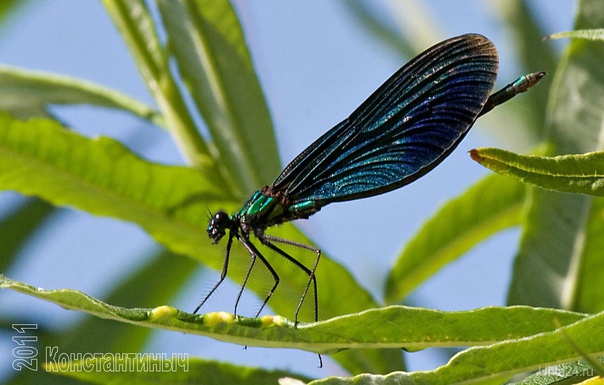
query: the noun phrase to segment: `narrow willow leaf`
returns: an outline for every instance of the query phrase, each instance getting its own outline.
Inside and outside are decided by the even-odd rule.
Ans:
[[[352,384],[356,385],[409,384],[500,384],[517,374],[539,370],[552,365],[578,360],[581,356],[565,340],[564,333],[568,334],[590,354],[596,356],[604,355],[604,312],[583,319],[554,331],[539,334],[525,338],[517,339],[496,343],[491,345],[467,349],[455,355],[447,364],[432,371],[419,371],[410,373],[402,372],[395,372],[385,376],[381,376],[365,374],[355,377],[344,378],[332,377],[322,380],[313,381],[308,385],[339,385]]]
[[[158,38],[152,17],[144,0],[102,0],[105,6],[128,46],[146,83],[148,88],[153,95],[166,122],[167,127],[186,159],[192,164],[201,169],[227,181],[229,176],[217,162],[213,159],[205,142],[199,133],[195,124],[188,111],[183,98],[171,74],[167,55]],[[234,186],[224,186],[231,191],[236,191]]]
[[[117,217],[139,224],[160,241],[178,252],[197,254],[184,244],[201,244],[206,212],[204,201],[224,202],[229,197],[207,177],[189,168],[162,166],[146,162],[129,151],[117,141],[104,137],[89,139],[63,128],[53,121],[36,119],[25,122],[15,120],[5,115],[0,116],[0,189],[17,191],[26,195],[38,196],[54,204],[74,206],[94,214]]]
[[[243,191],[253,191],[273,180],[280,170],[279,156],[267,105],[252,63],[237,16],[228,0],[207,0],[187,1],[157,0],[159,8],[167,33],[169,46],[175,57],[180,72],[191,95],[207,126],[216,147],[220,154],[219,162],[226,167]]]
[[[341,349],[358,348],[405,348],[413,350],[437,347],[480,346],[503,341],[520,339],[556,330],[557,325],[568,325],[583,319],[588,315],[559,310],[524,307],[491,307],[467,311],[447,312],[427,309],[398,306],[376,309],[334,318],[316,323],[306,324],[300,323],[296,329],[291,321],[280,316],[265,316],[257,318],[236,317],[229,313],[222,312],[193,315],[168,306],[162,306],[151,309],[136,308],[130,309],[107,304],[78,291],[69,289],[46,290],[21,283],[0,275],[0,286],[55,303],[65,308],[83,311],[99,317],[148,327],[165,329],[210,337],[219,340],[250,346],[296,348],[318,353],[332,353]]]
[[[575,362],[579,364],[582,363],[586,363],[593,368],[593,371],[599,376],[604,376],[604,367],[598,359],[592,358],[588,353],[584,351],[582,347],[578,344],[569,336],[562,330],[564,337],[569,344],[582,356],[582,360]],[[604,362],[604,357],[600,357],[600,361]],[[562,326],[557,325],[559,329]]]
[[[388,304],[395,303],[405,298],[411,291],[445,265],[458,258],[475,245],[501,230],[519,224],[525,195],[525,187],[521,184],[502,177],[493,175],[482,180],[457,197],[448,202],[430,219],[422,227],[408,243],[397,259],[391,271],[386,284],[385,297]]]
[[[181,385],[202,384],[222,385],[249,384],[278,384],[280,379],[287,377],[294,377],[300,381],[309,382],[308,378],[287,372],[281,371],[239,366],[196,358],[191,358],[186,355],[167,355],[158,360],[153,353],[136,355],[129,356],[113,355],[106,358],[92,358],[68,362],[63,362],[56,360],[45,364],[45,369],[50,372],[74,378],[95,384],[149,385],[166,384]],[[146,370],[120,370],[120,368],[146,368]]]
[[[604,152],[596,152],[578,155],[567,155],[552,157],[545,157],[530,155],[521,155],[495,148],[483,148],[470,150],[471,158],[495,172],[538,187],[557,191],[598,196],[604,196]]]
[[[550,39],[570,38],[577,39],[582,39],[598,41],[604,41],[604,29],[588,29],[569,31],[556,33],[549,36]]]
[[[514,271],[508,297],[508,303],[562,308],[593,312],[601,310],[604,303],[604,285],[601,279],[604,263],[602,228],[603,199],[577,194],[564,194],[534,188],[531,192],[519,251],[514,266]],[[602,103],[604,95],[604,43],[581,40],[571,40],[554,78],[548,111],[548,142],[554,150],[546,155],[569,154],[579,154],[604,150],[603,133],[604,109]],[[581,0],[578,4],[575,29],[591,29],[604,25],[604,2],[597,0]]]
[[[120,109],[138,116],[160,126],[164,125],[163,117],[156,110],[117,91],[83,80],[37,71],[29,71],[7,66],[0,66],[0,109],[10,112],[13,116],[21,118],[40,117],[49,117],[48,109],[49,105],[70,104],[86,104],[110,108]]]
[[[156,29],[151,15],[144,1],[138,0],[127,0],[123,1],[109,0],[103,0],[103,4],[108,11],[130,49],[133,56],[144,79],[149,82],[151,87],[159,87],[157,83],[160,79],[168,66],[168,60],[156,34]]]

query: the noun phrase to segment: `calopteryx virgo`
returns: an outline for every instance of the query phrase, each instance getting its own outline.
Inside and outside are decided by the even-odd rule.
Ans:
[[[401,187],[421,177],[440,163],[456,148],[478,117],[536,84],[545,74],[541,72],[526,75],[490,96],[498,72],[498,54],[492,42],[479,34],[465,34],[439,43],[420,54],[396,72],[347,118],[319,138],[287,165],[273,183],[255,192],[239,211],[231,215],[221,210],[212,216],[207,229],[210,238],[215,245],[228,233],[225,258],[220,279],[195,310],[196,313],[223,281],[227,275],[230,253],[234,238],[242,244],[251,257],[251,262],[235,303],[235,315],[241,295],[256,261],[264,264],[275,282],[256,315],[260,314],[279,284],[279,275],[251,240],[251,234],[262,244],[293,263],[308,276],[308,282],[295,311],[294,318],[297,324],[298,314],[311,285],[314,292],[315,320],[318,320],[316,269],[322,252],[314,247],[265,234],[265,230],[272,226],[297,219],[308,218],[330,203],[359,199],[384,193]],[[309,268],[280,248],[277,244],[295,245],[316,253],[315,264]]]

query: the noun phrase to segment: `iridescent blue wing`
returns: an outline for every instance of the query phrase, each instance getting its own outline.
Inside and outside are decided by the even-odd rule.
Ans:
[[[313,201],[322,206],[331,202],[355,199],[376,195],[396,189],[417,179],[439,164],[458,144],[473,124],[489,96],[496,78],[498,67],[498,55],[495,47],[487,38],[476,34],[468,34],[446,40],[421,53],[391,77],[345,120],[319,138],[292,161],[281,173],[272,186],[273,192],[282,191],[292,203]]]

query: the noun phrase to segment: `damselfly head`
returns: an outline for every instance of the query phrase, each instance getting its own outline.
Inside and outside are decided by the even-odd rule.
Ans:
[[[231,220],[229,216],[225,211],[219,211],[215,214],[214,214],[210,220],[207,230],[209,238],[213,240],[213,244],[217,244],[220,240],[226,233],[226,229],[230,227]]]

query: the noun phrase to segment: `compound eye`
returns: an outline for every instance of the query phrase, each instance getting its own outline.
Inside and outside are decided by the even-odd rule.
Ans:
[[[220,211],[216,213],[212,219],[212,223],[213,222],[219,227],[226,227],[226,226],[230,221],[229,215],[225,212],[224,211]]]

